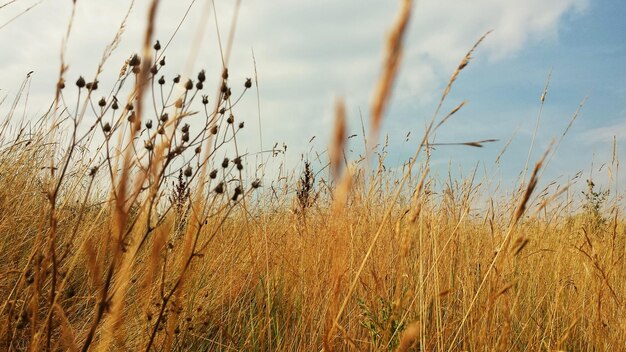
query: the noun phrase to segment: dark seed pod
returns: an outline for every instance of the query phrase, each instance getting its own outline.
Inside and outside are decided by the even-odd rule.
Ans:
[[[165,82],[164,76],[161,76],[158,81],[158,84],[162,85],[166,83]]]
[[[202,104],[207,105],[208,103],[208,97],[207,95],[203,95],[202,98]]]
[[[242,122],[244,121],[240,122],[238,126],[240,128],[238,129],[243,129],[244,127],[244,122]]]
[[[102,107],[106,106],[106,101],[104,97],[103,97],[99,100],[98,104],[101,108]]]
[[[161,45],[159,41],[160,40],[157,40],[153,47],[156,51],[160,50],[161,49]]]
[[[186,90],[191,90],[193,87],[193,83],[191,79],[190,79],[186,82],[185,87]]]
[[[189,165],[185,170],[184,172],[184,176],[187,177],[193,176],[192,175],[192,169]]]
[[[218,127],[219,126],[215,125],[211,128],[211,134],[216,135],[218,131]]]
[[[194,151],[195,151],[196,154],[200,154],[201,151],[201,147],[199,146],[197,147],[196,147]]]
[[[98,81],[94,81],[92,82],[86,83],[85,88],[87,88],[89,90],[94,91],[98,89]]]
[[[61,77],[57,83],[57,89],[60,90],[64,89],[65,87],[65,80],[62,78]]]
[[[205,70],[201,70],[198,74],[198,76],[197,77],[199,82],[204,82],[206,79]]]
[[[227,123],[230,124],[232,124],[234,121],[234,116],[231,114],[227,119]]]
[[[203,88],[203,84],[202,82],[198,82],[196,83],[196,87],[198,90],[202,90]]]
[[[145,149],[149,151],[153,150],[153,145],[151,141],[150,140],[146,140],[145,142],[144,140],[144,145]]]
[[[233,159],[233,163],[238,165],[242,163],[241,157],[239,156],[238,156]]]
[[[131,111],[127,118],[128,122],[133,123],[135,120],[135,112],[133,111]]]
[[[160,121],[165,122],[167,122],[169,118],[169,117],[168,113],[164,113],[162,116],[161,114]]]
[[[88,175],[91,176],[95,176],[98,170],[98,167],[94,166],[90,168],[89,173]]]
[[[225,80],[227,80],[229,76],[228,69],[229,68],[224,68],[222,75],[222,78]]]
[[[166,62],[165,61],[165,57],[163,57],[159,62],[159,63],[161,66],[165,66]]]
[[[83,77],[81,75],[77,81],[76,82],[76,86],[77,84],[78,88],[82,88],[85,87],[86,82],[85,81]]]
[[[256,189],[260,187],[260,180],[256,179],[258,180],[254,180],[251,184],[251,187],[254,189]]]
[[[241,164],[237,164],[236,166],[239,171],[243,170],[243,165]]]
[[[252,84],[251,78],[247,78],[244,85],[246,89],[247,89],[251,88]]]
[[[189,133],[185,133],[181,136],[183,137],[181,138],[184,143],[185,141],[185,143],[189,141],[190,138]]]
[[[145,125],[147,129],[151,129],[153,125],[152,120],[147,120],[149,121],[146,121]]]
[[[156,65],[153,65],[150,70],[150,72],[154,75],[158,73],[158,69]]]
[[[134,54],[131,58],[128,63],[129,66],[134,67],[139,66],[141,62],[141,60],[137,54]]]
[[[128,111],[132,111],[134,108],[133,104],[132,103],[128,103],[126,106],[126,108]]]
[[[223,115],[224,113],[225,115],[226,109],[225,108],[221,108],[219,111],[219,114]]]
[[[181,127],[181,132],[185,133],[189,132],[189,124],[184,124],[182,128]]]
[[[106,133],[109,133],[111,130],[111,126],[108,122],[106,123],[105,123],[103,127],[103,131]]]
[[[112,104],[111,107],[113,110],[117,110],[119,107],[117,100],[118,99],[115,99]]]
[[[161,126],[163,125],[159,126],[157,132],[159,132],[157,133],[161,135],[165,134],[165,130],[163,126]]]
[[[142,71],[141,70],[140,66],[136,66],[132,67],[132,72],[137,75],[138,74]]]
[[[209,175],[209,176],[211,179],[215,179],[217,176],[217,170],[212,170]]]
[[[221,182],[215,187],[214,191],[218,194],[222,194],[224,191],[224,186],[223,182]]]
[[[228,87],[226,83],[227,82],[222,82],[221,88],[220,89],[221,93],[226,93],[228,89]]]
[[[180,82],[180,75],[177,75],[173,80],[174,83],[177,84]]]
[[[221,165],[223,168],[227,168],[229,164],[229,159],[226,157],[225,157]]]

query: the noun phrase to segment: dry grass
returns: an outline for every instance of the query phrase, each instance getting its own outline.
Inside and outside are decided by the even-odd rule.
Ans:
[[[283,351],[396,350],[401,351],[512,350],[622,350],[626,341],[626,236],[617,201],[613,206],[590,182],[583,211],[571,210],[575,199],[568,187],[537,189],[543,170],[557,149],[548,150],[513,196],[482,199],[489,186],[473,177],[441,183],[430,174],[431,136],[463,107],[463,102],[443,117],[439,113],[451,89],[486,35],[479,39],[452,74],[416,152],[398,175],[383,170],[383,157],[374,171],[359,162],[348,163],[344,151],[346,140],[346,110],[340,99],[336,108],[337,121],[328,154],[330,169],[327,179],[314,180],[316,175],[287,177],[265,185],[245,175],[249,157],[240,153],[236,142],[245,125],[235,117],[236,103],[252,89],[253,81],[231,82],[227,66],[235,28],[231,27],[217,91],[209,105],[209,96],[201,94],[207,79],[203,70],[196,78],[161,79],[163,49],[152,39],[157,0],[150,8],[142,56],[129,56],[114,87],[100,99],[97,78],[124,30],[124,22],[105,54],[93,80],[67,84],[63,62],[53,108],[37,123],[26,123],[14,130],[6,126],[15,109],[11,109],[0,135],[0,350],[170,350],[262,350]],[[404,0],[391,34],[372,106],[369,145],[375,144],[398,69],[413,3]],[[204,120],[203,126],[188,126],[189,116]],[[491,140],[455,144],[479,148]],[[615,151],[609,172],[616,173],[619,165]],[[366,144],[365,161],[375,151]]]

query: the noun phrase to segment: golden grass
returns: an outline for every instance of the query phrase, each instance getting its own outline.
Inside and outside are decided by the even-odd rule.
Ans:
[[[336,124],[329,148],[329,179],[315,183],[314,176],[284,178],[269,186],[246,176],[244,165],[251,161],[237,149],[237,137],[245,125],[235,116],[235,105],[252,86],[252,81],[232,82],[227,69],[236,20],[231,28],[213,108],[208,108],[208,96],[201,93],[206,79],[204,70],[195,79],[177,77],[170,85],[160,78],[162,47],[152,39],[157,0],[151,5],[142,56],[131,57],[124,64],[114,88],[101,99],[96,97],[98,75],[124,30],[125,19],[106,52],[93,80],[66,87],[65,66],[61,66],[54,107],[28,134],[13,135],[4,124],[0,139],[0,350],[120,350],[171,351],[204,350],[340,351],[347,350],[448,351],[622,350],[626,341],[626,235],[618,204],[610,204],[590,181],[584,211],[573,211],[569,185],[537,191],[542,172],[579,113],[580,106],[554,148],[548,150],[509,200],[490,196],[485,205],[482,195],[490,187],[472,177],[441,183],[430,174],[431,135],[464,107],[464,102],[440,117],[444,101],[486,33],[468,52],[450,78],[417,150],[400,173],[384,172],[382,156],[377,169],[345,160],[346,111],[341,99],[336,104]],[[370,145],[375,143],[400,63],[404,35],[412,10],[412,1],[404,0],[391,34],[372,105]],[[192,115],[206,118],[202,127],[185,124]],[[610,175],[618,170],[615,141]],[[479,148],[491,140],[455,144]],[[57,131],[66,129],[71,138],[59,140]],[[218,159],[217,152],[229,154],[230,158]],[[366,161],[373,150],[366,144]],[[67,101],[76,94],[75,107]]]

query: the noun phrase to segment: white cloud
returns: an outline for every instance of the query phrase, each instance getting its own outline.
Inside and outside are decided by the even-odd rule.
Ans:
[[[242,2],[231,67],[234,77],[241,80],[253,74],[251,48],[255,50],[259,71],[262,110],[266,143],[284,140],[296,150],[298,144],[314,135],[323,140],[329,129],[334,95],[346,96],[355,122],[359,120],[354,112],[360,107],[367,114],[369,98],[379,71],[385,36],[395,17],[397,2],[373,0],[268,1],[251,0]],[[488,29],[495,30],[477,55],[485,55],[494,60],[501,60],[516,54],[531,41],[557,38],[560,22],[567,13],[584,11],[589,0],[564,0],[554,1],[532,0],[482,0],[468,1],[446,0],[424,0],[417,3],[406,43],[406,52],[396,98],[400,102],[428,102],[473,42]],[[1,62],[0,89],[14,91],[28,71],[35,70],[31,102],[44,105],[50,100],[59,65],[59,46],[68,21],[71,2],[46,1],[32,11],[0,31]],[[81,74],[89,76],[99,62],[103,48],[112,38],[126,10],[128,0],[80,0],[68,52],[68,81],[72,82]],[[108,64],[102,81],[104,86],[109,83],[128,54],[138,49],[142,37],[148,0],[138,0],[131,15],[122,44]],[[206,1],[198,0],[167,54],[167,71],[171,74],[181,71],[189,53],[198,24]],[[177,0],[162,0],[157,23],[157,36],[163,43],[175,29],[189,2]],[[219,69],[219,54],[212,13],[194,71],[204,67],[215,76]],[[226,37],[232,12],[231,2],[217,2],[221,36]],[[256,100],[250,95],[250,102],[241,106],[240,114],[256,123]],[[0,10],[0,24],[10,15]]]

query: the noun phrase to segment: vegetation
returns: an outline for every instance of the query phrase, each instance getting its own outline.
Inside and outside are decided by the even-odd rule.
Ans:
[[[362,136],[367,149],[360,161],[348,162],[345,156],[345,109],[339,100],[327,165],[318,170],[307,159],[300,174],[264,181],[252,177],[258,166],[237,147],[245,126],[236,113],[237,104],[253,88],[254,78],[235,83],[229,76],[227,50],[216,95],[204,94],[207,77],[203,70],[193,79],[161,76],[165,48],[152,36],[158,0],[151,5],[142,53],[129,56],[109,92],[98,86],[98,75],[120,38],[122,29],[107,49],[93,79],[67,79],[63,62],[52,108],[37,121],[11,128],[11,118],[22,96],[17,97],[0,133],[0,350],[143,350],[147,351],[228,350],[314,351],[367,350],[429,351],[536,350],[622,350],[626,339],[626,231],[617,202],[590,180],[582,198],[570,190],[571,184],[538,190],[540,175],[559,145],[554,146],[524,174],[511,196],[483,198],[488,186],[472,176],[464,180],[441,182],[430,174],[431,137],[464,106],[460,104],[447,114],[441,111],[450,90],[484,37],[471,48],[451,77],[414,155],[400,171],[386,171],[383,152],[374,168],[369,165],[400,62],[404,34],[412,9],[411,0],[404,0],[389,37],[382,70],[371,109],[370,136]],[[482,147],[487,141],[457,143],[463,147]],[[582,212],[572,205],[580,200]],[[275,147],[270,154],[285,152]]]

